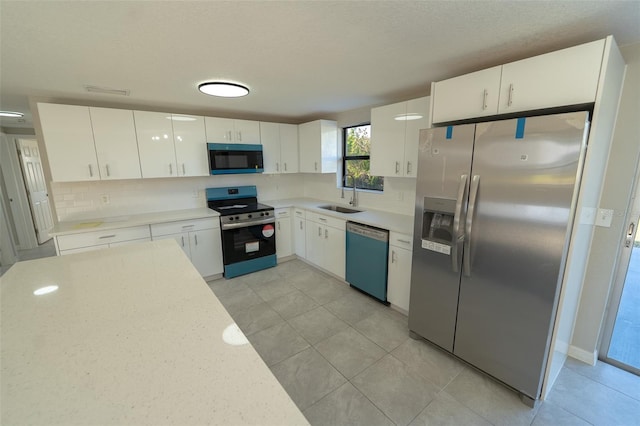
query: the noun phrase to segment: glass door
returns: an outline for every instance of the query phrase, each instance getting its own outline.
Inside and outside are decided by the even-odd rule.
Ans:
[[[601,353],[605,361],[636,374],[640,374],[640,233],[637,228],[640,217],[640,189],[636,183],[636,195],[632,203],[632,212],[626,225],[624,241],[620,256],[618,269],[611,298],[601,346]]]

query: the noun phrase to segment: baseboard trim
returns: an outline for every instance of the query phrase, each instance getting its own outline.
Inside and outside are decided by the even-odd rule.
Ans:
[[[597,350],[592,352],[587,351],[572,345],[569,346],[568,355],[573,358],[586,363],[590,365],[595,366],[597,359],[598,354]]]

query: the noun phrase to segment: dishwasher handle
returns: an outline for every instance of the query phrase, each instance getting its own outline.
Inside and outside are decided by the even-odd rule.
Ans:
[[[379,241],[388,242],[389,240],[389,231],[382,229],[374,227],[353,222],[346,222],[346,232],[377,240]]]

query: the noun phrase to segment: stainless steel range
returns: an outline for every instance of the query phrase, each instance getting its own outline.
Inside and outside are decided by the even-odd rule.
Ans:
[[[224,275],[227,279],[275,266],[277,265],[276,252],[276,237],[274,208],[257,202],[257,190],[255,186],[240,186],[234,187],[206,188],[208,207],[220,213],[220,219],[222,236]]]

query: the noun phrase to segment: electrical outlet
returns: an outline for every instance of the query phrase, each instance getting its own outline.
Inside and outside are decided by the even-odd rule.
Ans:
[[[101,197],[101,201],[103,205],[107,205],[110,204],[110,198],[109,194],[102,194]]]

